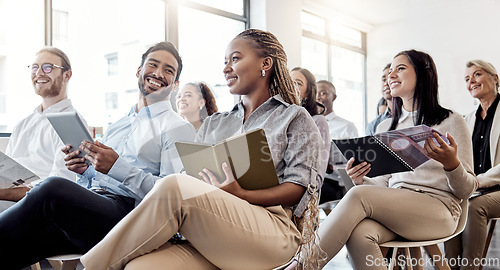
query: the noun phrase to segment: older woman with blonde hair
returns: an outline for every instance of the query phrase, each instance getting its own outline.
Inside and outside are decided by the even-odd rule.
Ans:
[[[498,93],[499,85],[498,73],[492,64],[482,60],[473,60],[466,63],[465,80],[467,89],[473,98],[477,98],[480,103],[477,109],[466,116],[466,121],[472,136],[474,169],[479,185],[478,190],[482,195],[470,199],[469,208],[469,215],[466,227],[462,234],[446,243],[446,257],[455,259],[459,256],[469,262],[469,266],[462,266],[461,269],[479,269],[479,264],[473,264],[474,258],[482,258],[487,235],[487,224],[489,219],[500,217],[500,147],[499,143],[500,137],[500,110],[498,105],[500,98]]]

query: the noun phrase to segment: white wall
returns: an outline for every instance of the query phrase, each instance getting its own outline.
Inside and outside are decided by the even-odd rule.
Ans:
[[[31,113],[40,104],[41,98],[34,94],[30,72],[26,65],[32,64],[35,57],[35,53],[43,47],[44,34],[43,29],[43,6],[43,2],[34,0],[16,1],[0,0],[0,94],[5,95],[5,108],[0,108],[0,132],[11,132],[14,126],[17,122]],[[11,11],[24,11],[17,13]],[[6,113],[1,113],[4,109]]]
[[[478,103],[470,97],[465,87],[463,78],[466,61],[474,59],[482,59],[490,62],[500,70],[500,17],[496,15],[500,9],[500,1],[484,0],[470,1],[456,0],[432,2],[406,2],[406,8],[390,11],[399,13],[397,17],[402,19],[390,23],[380,24],[364,21],[362,17],[355,17],[338,10],[331,6],[325,6],[328,1],[302,0],[251,0],[251,27],[267,30],[275,34],[284,46],[289,58],[288,67],[300,66],[301,38],[300,10],[305,9],[319,15],[328,17],[351,26],[367,33],[367,103],[368,122],[375,117],[377,100],[381,97],[380,88],[381,69],[392,60],[393,56],[402,50],[415,49],[429,53],[435,61],[438,70],[440,98],[441,104],[460,113],[465,114],[475,109]],[[384,16],[385,9],[372,11],[379,12],[378,16]],[[361,1],[354,1],[353,5],[359,4]],[[380,1],[381,4],[392,2]],[[358,9],[364,8],[358,5]]]
[[[288,67],[292,68],[296,66],[300,66],[301,60],[301,39],[302,33],[300,17],[302,6],[302,0],[250,0],[250,27],[269,31],[275,35],[283,46],[288,58]]]
[[[433,57],[438,70],[440,101],[442,105],[463,114],[473,111],[478,103],[471,98],[465,87],[464,79],[465,64],[468,60],[481,59],[491,62],[500,71],[500,56],[499,52],[500,36],[500,21],[498,14],[500,7],[500,2],[488,0],[486,1],[458,1],[459,5],[443,5],[438,9],[404,10],[408,14],[407,18],[401,21],[382,25],[375,25],[373,29],[367,33],[368,50],[367,55],[368,105],[369,119],[374,117],[376,104],[380,96],[380,81],[381,69],[400,51],[413,48],[427,52]]]

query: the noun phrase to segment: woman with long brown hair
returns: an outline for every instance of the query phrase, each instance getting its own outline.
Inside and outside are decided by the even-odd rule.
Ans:
[[[430,55],[419,51],[409,50],[400,52],[394,57],[389,72],[389,84],[393,98],[393,118],[384,120],[377,128],[377,132],[400,129],[425,124],[445,135],[448,143],[435,132],[425,140],[425,153],[430,159],[412,171],[385,175],[371,178],[366,176],[371,167],[369,163],[363,162],[354,166],[354,157],[348,161],[346,169],[356,185],[344,197],[319,227],[320,246],[328,255],[328,259],[333,258],[345,244],[355,269],[387,269],[379,244],[393,240],[398,236],[414,241],[436,239],[451,235],[455,230],[462,212],[460,205],[462,200],[466,200],[477,186],[477,181],[472,170],[472,146],[466,124],[462,116],[442,107],[438,101],[438,88],[437,71],[433,60]]]

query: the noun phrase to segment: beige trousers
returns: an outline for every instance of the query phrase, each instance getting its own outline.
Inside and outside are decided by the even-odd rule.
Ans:
[[[463,270],[475,269],[479,269],[480,265],[480,262],[474,262],[474,258],[482,258],[482,256],[487,236],[487,227],[488,219],[500,217],[500,192],[494,192],[471,199],[469,202],[469,213],[466,226],[463,233],[450,240],[445,243],[446,257],[449,259],[461,257],[463,262],[467,262],[459,268]],[[451,269],[459,269],[457,267],[453,268]]]
[[[383,258],[379,244],[395,239],[399,235],[410,240],[429,240],[449,236],[455,231],[458,222],[443,203],[437,199],[423,193],[410,190],[371,186],[356,186],[350,190],[328,216],[320,225],[318,231],[320,238],[320,245],[328,257],[324,264],[335,256],[346,243],[354,269],[388,269],[383,263]]]
[[[190,176],[182,175],[172,175],[159,180],[143,201],[110,231],[105,238],[80,259],[87,270],[102,269],[122,269],[130,261],[145,254],[142,258],[134,260],[130,267],[134,269],[147,269],[148,257],[154,260],[166,256],[160,259],[162,269],[269,269],[285,263],[293,257],[298,248],[301,238],[300,233],[291,219],[291,210],[284,210],[281,206],[265,207],[253,205],[239,198]],[[175,232],[180,233],[189,240],[190,245],[173,246],[166,243]]]

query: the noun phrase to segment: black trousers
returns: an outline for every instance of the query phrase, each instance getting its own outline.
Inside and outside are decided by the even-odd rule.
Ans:
[[[332,180],[334,179],[325,178],[324,181],[323,185],[321,189],[321,192],[319,204],[322,204],[330,201],[337,200],[341,199],[346,193],[346,189],[342,186],[340,186],[338,181]]]
[[[129,212],[134,208],[135,200],[131,198],[108,193],[99,194],[84,188],[69,180],[57,177],[49,177],[39,185],[35,187],[21,200],[13,206],[0,214],[0,264],[2,269],[19,269],[30,265],[50,256],[65,254],[78,253],[82,254],[86,252],[96,244]]]

